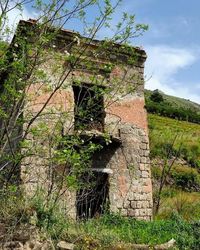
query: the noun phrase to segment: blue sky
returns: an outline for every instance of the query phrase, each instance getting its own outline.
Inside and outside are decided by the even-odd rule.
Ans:
[[[141,46],[146,50],[148,57],[145,69],[146,88],[151,89],[159,89],[168,94],[185,98],[200,103],[200,34],[199,30],[200,20],[200,16],[199,12],[200,8],[200,0],[166,0],[124,0],[114,17],[113,24],[117,23],[118,18],[123,11],[136,15],[136,23],[144,23],[149,25],[149,30],[141,37],[133,40],[133,45]],[[23,13],[24,18],[34,17],[35,13],[31,9],[26,7]],[[77,26],[75,22],[72,22],[68,27],[77,30]],[[10,17],[12,20],[17,14],[13,12]],[[102,31],[100,37],[106,35],[106,31]],[[92,17],[94,12],[90,10],[90,14]],[[15,19],[16,22],[21,17]]]
[[[142,44],[147,52],[148,58],[146,65],[146,88],[153,89],[158,88],[169,94],[186,98],[194,101],[200,103],[200,35],[199,31],[200,17],[199,13],[200,5],[200,0],[170,0],[166,1],[156,0],[134,0],[131,5],[129,0],[127,0],[127,4],[129,3],[129,8],[133,9],[138,21],[149,24],[149,31],[144,34],[141,38],[136,39],[136,43]]]

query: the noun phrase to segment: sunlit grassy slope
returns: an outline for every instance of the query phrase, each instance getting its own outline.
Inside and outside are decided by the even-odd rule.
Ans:
[[[171,105],[176,107],[183,108],[191,109],[200,113],[200,104],[195,103],[189,100],[173,96],[167,95],[162,92],[160,92],[162,95],[165,101],[166,101],[171,104]],[[149,98],[152,93],[153,92],[149,90],[145,90],[145,97],[148,98]]]
[[[184,121],[179,121],[171,118],[163,117],[153,114],[148,114],[149,132],[150,141],[151,155],[153,157],[158,156],[162,157],[166,153],[167,149],[171,149],[175,151],[180,150],[183,157],[184,158],[192,163],[193,160],[196,165],[200,164],[200,125]]]
[[[168,175],[166,182],[161,195],[161,204],[159,212],[156,217],[162,219],[170,218],[170,217],[175,211],[185,219],[190,220],[195,220],[199,219],[200,211],[200,198],[199,194],[200,188],[200,124],[197,124],[184,121],[180,121],[166,117],[153,114],[148,114],[149,130],[151,157],[152,162],[151,167],[154,186],[154,197],[158,189],[162,173],[164,158],[169,160],[174,157],[178,157]]]

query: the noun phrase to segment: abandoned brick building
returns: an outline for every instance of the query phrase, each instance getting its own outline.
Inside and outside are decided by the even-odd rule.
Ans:
[[[93,154],[91,165],[92,179],[97,183],[85,193],[84,197],[80,198],[83,191],[66,190],[62,203],[63,207],[72,218],[93,217],[97,213],[103,213],[105,208],[114,213],[119,213],[124,216],[129,216],[139,219],[150,220],[152,216],[152,189],[150,167],[147,116],[144,106],[144,65],[146,58],[145,50],[131,47],[128,49],[121,45],[116,44],[109,46],[100,41],[94,40],[88,40],[69,30],[61,30],[57,34],[50,46],[52,51],[45,54],[48,59],[40,64],[40,68],[45,71],[50,82],[59,82],[60,78],[59,74],[64,68],[63,79],[63,86],[56,91],[41,113],[45,112],[49,109],[56,111],[51,113],[50,118],[45,115],[41,118],[35,119],[34,124],[38,123],[42,118],[49,127],[53,127],[57,119],[63,119],[62,135],[71,136],[78,133],[83,124],[85,129],[80,132],[81,139],[91,141],[102,146]],[[50,185],[49,172],[46,167],[45,160],[50,152],[43,150],[41,154],[28,156],[22,163],[20,168],[21,178],[24,184],[26,192],[30,194],[39,185]],[[26,103],[25,115],[31,119],[43,106],[53,92],[52,88],[48,88],[36,81],[31,85],[27,91],[29,97]],[[66,57],[71,56],[76,51],[80,52],[81,48],[84,48],[84,53],[80,55],[75,67],[71,67],[71,62],[67,61]],[[34,20],[20,21],[19,26],[22,31],[24,27],[33,28],[36,24]],[[45,143],[30,137],[30,141],[34,144],[34,147],[41,146],[45,149]],[[76,109],[81,106],[83,112],[87,112],[87,117],[82,119]],[[17,47],[17,34],[12,41],[13,46]],[[90,99],[98,105],[98,107],[92,108]],[[67,116],[61,115],[65,112]]]

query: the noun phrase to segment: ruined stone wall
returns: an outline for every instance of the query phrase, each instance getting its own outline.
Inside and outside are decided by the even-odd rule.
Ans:
[[[105,108],[106,115],[105,120],[105,133],[113,138],[117,138],[121,144],[115,144],[111,143],[109,147],[105,146],[98,157],[92,162],[92,168],[109,169],[109,196],[110,210],[113,212],[118,212],[125,216],[130,216],[135,218],[148,220],[152,218],[152,189],[149,156],[149,148],[146,112],[144,108],[144,81],[143,76],[145,56],[144,51],[137,50],[139,59],[135,63],[130,65],[126,64],[128,55],[120,53],[121,61],[121,66],[115,65],[110,73],[105,76],[105,72],[96,74],[94,79],[94,72],[83,69],[75,69],[69,73],[62,87],[55,94],[43,111],[41,115],[35,120],[33,126],[38,126],[42,120],[46,124],[49,129],[49,135],[44,139],[35,139],[33,135],[29,139],[32,144],[37,150],[37,154],[27,157],[24,161],[21,167],[21,175],[28,193],[33,193],[37,188],[50,189],[52,182],[52,169],[58,169],[59,166],[50,166],[46,163],[53,153],[53,149],[49,152],[49,140],[51,132],[54,133],[54,129],[58,121],[62,121],[63,126],[62,131],[63,135],[73,134],[74,112],[74,97],[72,85],[75,81],[83,82],[89,84],[94,84],[94,82],[113,89],[114,90],[104,96]],[[29,97],[25,114],[30,119],[41,109],[52,93],[51,88],[46,88],[44,84],[39,83],[33,85],[28,92]],[[48,74],[52,84],[58,81],[64,67],[66,67],[65,74],[70,67],[62,58],[62,52],[57,51],[49,56],[49,60],[40,67]],[[60,191],[63,195],[63,199],[60,201],[67,214],[74,218],[76,217],[76,193],[63,187]],[[101,57],[101,63],[106,65],[109,61],[107,57],[104,63]],[[56,65],[60,66],[56,72],[54,67]],[[90,131],[95,136],[97,131]],[[112,58],[116,55],[111,52]],[[94,65],[98,64],[97,60]],[[59,53],[61,57],[57,57]]]
[[[113,174],[110,178],[111,189],[110,192],[111,209],[115,211],[119,211],[122,215],[135,217],[135,218],[148,220],[152,218],[152,192],[151,177],[149,157],[149,149],[148,138],[144,131],[136,126],[126,123],[121,126],[120,132],[122,143],[121,147],[116,151],[114,158],[115,159],[111,167],[113,168]]]
[[[145,131],[132,124],[124,123],[117,128],[120,130],[120,137],[121,143],[113,141],[112,143],[106,146],[99,152],[97,154],[93,161],[92,167],[106,172],[106,168],[109,175],[109,203],[110,211],[117,213],[119,213],[124,216],[128,216],[140,219],[148,220],[152,219],[152,191],[151,176],[149,156],[149,146],[148,137],[145,132]]]
[[[112,131],[113,134],[120,137],[122,143],[120,147],[116,150],[107,166],[113,170],[113,174],[110,175],[110,209],[115,212],[119,212],[125,216],[130,216],[139,219],[149,220],[152,219],[152,210],[153,206],[152,201],[152,190],[151,175],[149,153],[148,127],[147,122],[147,114],[144,107],[145,103],[144,98],[144,82],[143,78],[144,70],[144,63],[135,66],[133,69],[140,73],[138,80],[140,84],[136,88],[135,93],[127,95],[119,99],[108,107],[107,118],[108,130]]]

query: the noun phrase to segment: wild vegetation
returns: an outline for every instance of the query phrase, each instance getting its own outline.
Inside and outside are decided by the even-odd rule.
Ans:
[[[156,115],[157,114],[149,114],[148,117],[150,133],[150,141],[152,169],[152,175],[154,186],[154,198],[155,202],[160,197],[160,206],[158,211],[156,217],[160,219],[164,219],[169,218],[176,210],[185,220],[198,220],[200,212],[200,199],[199,195],[200,185],[200,139],[200,125],[183,121],[173,119]],[[161,180],[164,180],[163,186],[160,193],[159,192]]]
[[[1,80],[0,91],[1,95],[0,100],[0,180],[1,184],[0,199],[0,223],[6,225],[6,235],[10,239],[20,225],[27,225],[36,227],[43,238],[51,238],[55,243],[62,239],[76,244],[78,249],[127,249],[126,243],[144,243],[152,246],[156,244],[163,243],[173,238],[177,241],[177,248],[182,249],[200,249],[199,235],[200,225],[193,220],[199,220],[199,199],[196,193],[189,197],[187,191],[195,191],[199,189],[199,125],[181,122],[153,115],[149,115],[151,150],[151,156],[169,160],[177,155],[189,164],[186,168],[175,164],[167,176],[170,182],[166,182],[161,194],[161,206],[155,222],[140,222],[133,219],[124,218],[119,215],[108,214],[100,218],[96,218],[86,221],[73,222],[67,219],[58,205],[63,182],[67,183],[68,187],[78,192],[85,184],[79,182],[80,175],[87,171],[91,154],[100,147],[94,143],[86,143],[77,135],[68,140],[62,135],[63,121],[70,113],[64,113],[55,123],[53,128],[49,128],[45,120],[40,119],[45,114],[50,120],[58,110],[51,109],[45,110],[52,97],[62,88],[66,88],[66,78],[82,59],[86,48],[83,46],[62,58],[56,53],[57,60],[64,60],[71,68],[66,72],[55,63],[52,67],[53,71],[59,72],[60,76],[57,82],[52,81],[40,65],[50,62],[53,49],[52,43],[60,30],[68,20],[75,19],[84,25],[83,33],[87,35],[89,43],[96,37],[98,31],[103,27],[109,28],[112,14],[121,1],[117,1],[113,4],[107,0],[103,1],[103,6],[97,1],[81,0],[76,2],[69,10],[67,5],[69,1],[64,0],[58,1],[49,1],[49,5],[44,1],[37,1],[23,0],[11,1],[5,0],[0,3],[1,12],[0,17],[1,36],[0,51],[0,74]],[[58,192],[53,194],[54,186],[50,185],[46,196],[41,192],[36,192],[32,198],[24,198],[17,169],[21,162],[33,155],[43,157],[48,150],[49,155],[46,164],[51,169],[55,162],[64,165],[70,164],[72,171],[67,177],[64,172],[59,176],[49,171],[53,180],[60,184]],[[7,15],[12,8],[22,9],[24,4],[29,4],[35,2],[35,8],[40,14],[36,41],[29,43],[22,36],[17,38],[11,50],[3,40],[10,39],[11,34]],[[124,14],[121,21],[116,25],[116,29],[111,40],[107,39],[99,52],[106,49],[115,42],[126,44],[123,49],[130,49],[126,42],[144,32],[148,26],[135,24],[135,19],[133,15]],[[28,97],[26,91],[34,82],[48,83],[47,87],[41,86],[38,96],[49,91],[52,93],[47,100],[36,113],[27,112],[25,105]],[[176,112],[170,105],[168,109],[160,104],[154,109],[152,105],[156,102],[160,103],[164,102],[162,98],[152,100],[148,109],[153,112],[183,120],[188,120],[199,123],[199,114],[195,111],[180,109]],[[99,14],[92,23],[85,17],[89,7],[95,6],[99,9]],[[162,174],[162,165],[158,164],[158,167],[154,166],[152,170],[155,181],[159,184],[159,178]],[[79,110],[78,118],[85,116],[84,110]],[[109,72],[113,65],[106,65],[105,73]],[[175,189],[169,189],[166,184],[170,184],[172,180]],[[39,138],[39,144],[34,143],[30,138]],[[86,57],[86,62],[91,70],[92,65]],[[72,44],[79,44],[79,36]],[[109,143],[109,138],[105,134],[105,141]],[[96,82],[96,72],[94,71],[94,82]],[[130,85],[129,92],[135,91]],[[27,124],[22,132],[22,124]],[[33,37],[33,31],[27,33]],[[45,142],[47,147],[40,146]],[[39,121],[35,126],[34,121]],[[84,125],[81,130],[85,129]],[[48,53],[49,57],[45,57]]]
[[[53,210],[49,207],[44,209],[43,200],[38,197],[28,202],[18,196],[15,196],[14,190],[10,190],[10,195],[0,201],[1,208],[0,212],[1,220],[5,220],[8,226],[9,237],[11,238],[15,231],[23,224],[37,227],[43,240],[50,239],[55,246],[60,240],[63,240],[75,244],[76,249],[92,250],[97,249],[101,250],[110,249],[121,249],[125,250],[129,249],[133,249],[133,244],[144,244],[152,247],[167,242],[172,239],[175,239],[176,245],[173,249],[198,250],[200,245],[199,236],[200,225],[199,222],[194,222],[192,217],[190,222],[182,219],[183,212],[183,208],[174,212],[169,214],[163,211],[162,219],[157,219],[151,222],[140,221],[130,218],[125,218],[117,214],[107,214],[100,217],[91,219],[84,221],[75,222],[66,217],[57,205]],[[191,207],[190,210],[186,209],[184,211],[186,214],[193,209]]]
[[[46,1],[20,0],[13,1],[5,0],[0,3],[1,10],[0,15],[0,108],[0,185],[3,190],[14,184],[19,185],[21,181],[20,172],[20,165],[26,165],[24,176],[32,171],[32,165],[25,162],[37,162],[38,158],[45,159],[43,163],[51,183],[47,188],[45,207],[52,201],[57,202],[67,191],[71,189],[75,192],[82,190],[85,183],[81,183],[80,177],[90,172],[91,155],[102,147],[91,139],[81,137],[88,128],[103,127],[104,109],[104,104],[102,104],[102,96],[105,97],[106,108],[118,99],[118,94],[125,95],[135,91],[138,82],[133,80],[136,76],[125,71],[120,79],[113,81],[108,88],[98,87],[108,82],[108,76],[115,64],[119,63],[122,71],[123,65],[115,59],[113,63],[108,63],[111,49],[117,55],[123,52],[131,53],[132,56],[128,63],[132,64],[137,58],[134,48],[128,45],[132,38],[141,34],[147,29],[147,25],[141,24],[136,24],[134,15],[123,12],[121,18],[114,28],[111,24],[115,10],[121,4],[120,0],[112,1],[84,0],[76,1],[60,0],[62,1],[49,0],[47,5]],[[8,15],[13,9],[22,10],[26,4],[38,13],[37,20],[22,21],[18,27],[15,35],[10,45],[6,46],[5,41],[10,42],[12,34]],[[60,91],[66,92],[72,85],[76,93],[75,108],[70,104],[62,103],[52,105],[56,96],[60,99],[59,95]],[[73,20],[80,24],[83,37],[77,32],[68,34],[71,40],[66,41],[63,37],[63,27]],[[112,38],[106,38],[101,42],[95,41],[96,49],[91,53],[90,48],[102,28],[112,30]],[[85,81],[79,69],[89,72],[90,86],[83,86]],[[108,134],[101,130],[105,143],[110,143],[110,138]],[[124,79],[125,75],[129,76],[129,83],[125,88]],[[99,55],[104,58],[105,64],[99,63]],[[95,15],[91,18],[90,13],[91,9],[95,10]],[[59,172],[56,167],[59,165],[63,170]],[[130,82],[136,82],[135,87]],[[46,186],[46,177],[43,182]],[[91,62],[91,57],[96,58]],[[56,190],[57,194],[51,194]],[[71,131],[75,128],[73,135]],[[41,184],[40,188],[45,187]]]
[[[153,92],[146,90],[145,94],[146,104],[146,108],[149,113],[157,114],[163,116],[168,117],[179,120],[187,121],[200,124],[200,106],[197,104],[193,103],[188,100],[180,99],[182,98],[171,97],[166,95],[162,93],[157,90]]]
[[[190,166],[198,169],[200,166],[200,126],[197,124],[191,123],[184,121],[180,121],[173,119],[152,114],[149,114],[148,117],[149,127],[150,131],[151,155],[152,158],[156,157],[160,157],[167,156],[169,153],[171,157],[176,155],[178,152],[178,156],[183,158]]]
[[[9,224],[10,235],[15,231],[19,224],[27,224],[33,225],[40,229],[41,234],[44,239],[50,238],[55,245],[61,240],[64,240],[75,244],[77,249],[131,249],[131,244],[145,244],[152,246],[166,242],[173,238],[177,241],[175,249],[191,249],[198,250],[200,246],[199,238],[200,226],[199,222],[200,216],[200,200],[199,189],[200,184],[199,179],[199,165],[190,165],[188,155],[193,157],[193,162],[198,162],[199,158],[199,154],[193,155],[193,147],[199,147],[199,129],[200,125],[151,114],[149,114],[149,123],[151,148],[152,170],[155,194],[159,183],[162,172],[162,159],[171,160],[179,152],[178,157],[167,177],[166,182],[161,194],[161,202],[159,211],[152,222],[137,221],[133,219],[123,217],[118,214],[107,214],[101,217],[94,218],[87,221],[80,221],[75,223],[64,216],[60,208],[51,202],[48,207],[44,206],[43,196],[38,195],[32,200],[25,200],[17,191],[15,186],[9,188],[1,200],[1,212],[0,217]],[[179,150],[181,147],[185,148],[183,151]],[[174,137],[177,137],[173,144]],[[187,149],[187,155],[185,154]]]

